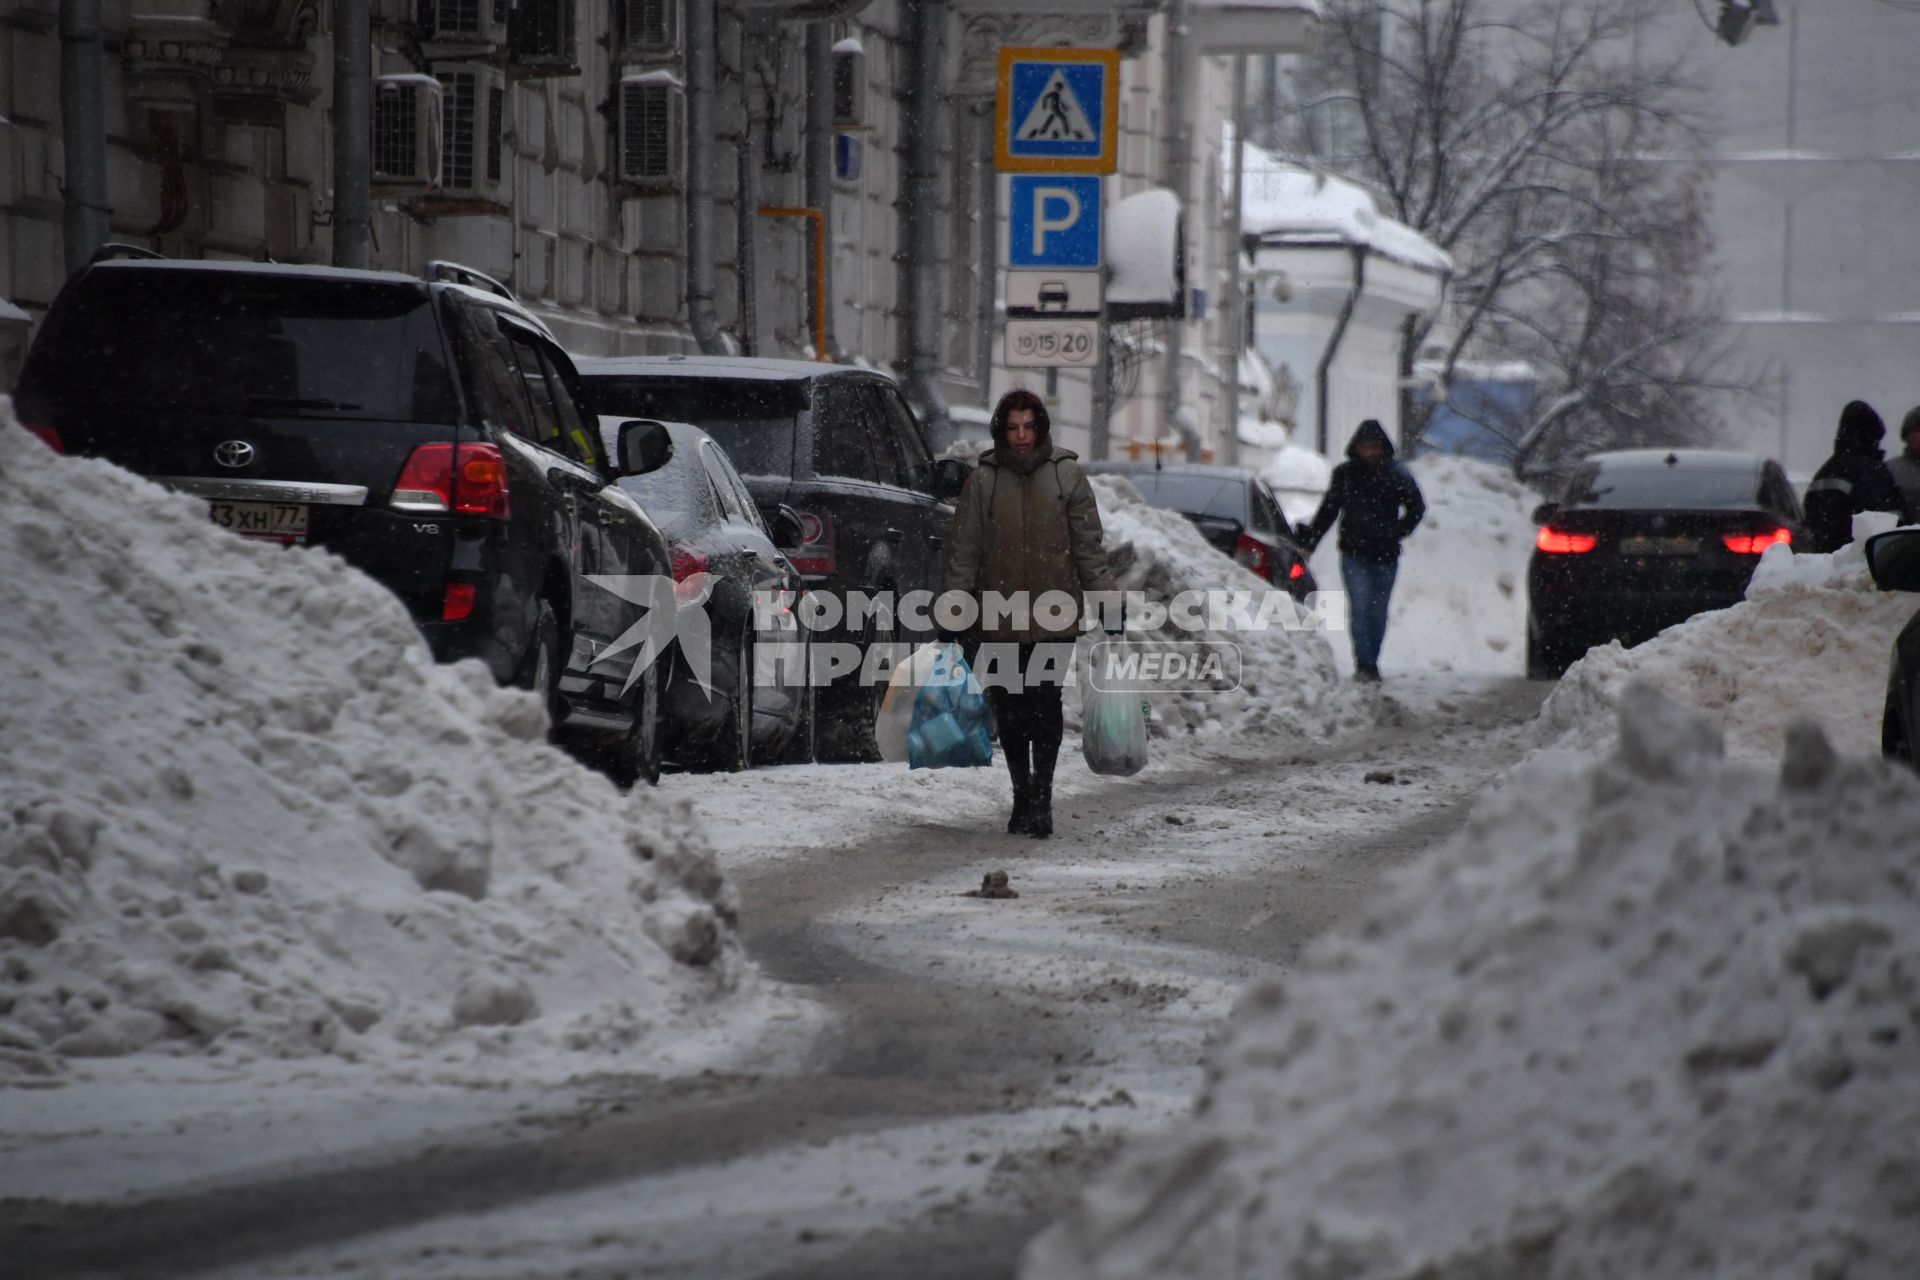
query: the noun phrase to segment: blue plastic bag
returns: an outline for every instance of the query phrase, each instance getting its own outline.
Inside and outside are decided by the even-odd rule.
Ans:
[[[936,656],[930,676],[915,696],[907,740],[909,768],[979,767],[992,763],[991,731],[987,699],[956,644],[947,646]]]

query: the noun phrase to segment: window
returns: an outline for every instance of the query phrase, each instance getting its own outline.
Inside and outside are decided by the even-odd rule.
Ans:
[[[878,478],[874,463],[874,447],[867,421],[866,398],[856,384],[846,381],[824,383],[816,390],[814,414],[814,466],[817,474],[872,481]]]
[[[699,447],[699,458],[714,491],[715,498],[722,513],[729,519],[745,521],[748,517],[741,507],[740,501],[716,447],[709,441],[702,441]]]
[[[623,0],[618,9],[622,17],[623,46],[631,57],[649,59],[665,59],[675,57],[680,50],[681,0]]]
[[[1564,505],[1609,508],[1751,508],[1759,502],[1759,477],[1748,468],[1659,465],[1585,467],[1577,473]]]
[[[600,454],[595,442],[595,431],[590,428],[576,401],[576,383],[567,373],[562,360],[548,344],[539,341],[536,346],[543,371],[556,408],[567,452],[585,465],[599,467]]]
[[[503,170],[502,143],[504,128],[504,89],[496,86],[488,89],[488,127],[486,139],[486,174],[489,181],[497,182],[501,181]]]
[[[474,395],[481,405],[484,419],[524,439],[535,438],[525,384],[518,374],[514,353],[491,312],[483,308],[473,310],[468,303],[448,303],[460,320],[470,363],[469,375]]]
[[[597,413],[628,419],[638,418],[692,423],[713,438],[739,473],[790,478],[794,474],[798,417],[808,406],[808,382],[756,379],[634,377],[617,375],[588,378],[588,399]]]
[[[1256,483],[1249,486],[1250,527],[1255,531],[1273,536],[1284,531],[1285,527],[1284,522],[1276,522],[1277,513],[1271,501],[1262,491]]]
[[[618,177],[622,183],[648,187],[677,187],[684,179],[684,89],[671,73],[660,71],[626,76],[619,88],[619,116]]]
[[[930,493],[932,489],[933,463],[913,414],[898,390],[891,387],[878,387],[876,391],[883,414],[889,426],[889,439],[899,458],[905,486],[918,492]]]

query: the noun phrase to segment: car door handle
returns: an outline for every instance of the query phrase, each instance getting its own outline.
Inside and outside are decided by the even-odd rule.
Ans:
[[[936,548],[944,546],[945,538],[936,534],[931,534],[926,537],[929,545]]]
[[[890,542],[898,542],[904,539],[904,531],[897,528],[888,527],[884,529],[885,539]]]

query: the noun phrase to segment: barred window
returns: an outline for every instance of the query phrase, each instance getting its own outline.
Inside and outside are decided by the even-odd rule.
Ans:
[[[505,91],[498,87],[489,88],[488,121],[488,132],[486,142],[486,167],[488,181],[499,182],[502,177],[502,146]]]
[[[621,177],[635,181],[669,181],[678,177],[676,169],[675,106],[680,92],[672,86],[662,83],[630,83],[622,86]]]
[[[437,5],[435,26],[440,34],[481,35],[481,0],[437,0]],[[493,11],[497,20],[504,21],[505,0],[493,0]]]
[[[443,120],[443,186],[453,190],[470,190],[475,184],[476,75],[471,72],[452,72],[439,75],[444,91]]]
[[[372,172],[377,177],[417,179],[423,175],[416,173],[418,116],[417,95],[408,88],[382,88],[375,94],[373,106],[373,143]]]

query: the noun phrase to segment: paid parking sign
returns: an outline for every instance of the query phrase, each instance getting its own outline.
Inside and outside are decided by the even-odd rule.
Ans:
[[[1110,49],[1001,48],[997,100],[996,166],[1003,171],[1097,174],[1112,173],[1117,166],[1119,50]]]
[[[1096,176],[1015,174],[1010,177],[1008,266],[1016,268],[1096,269],[1102,263],[1102,179]]]

